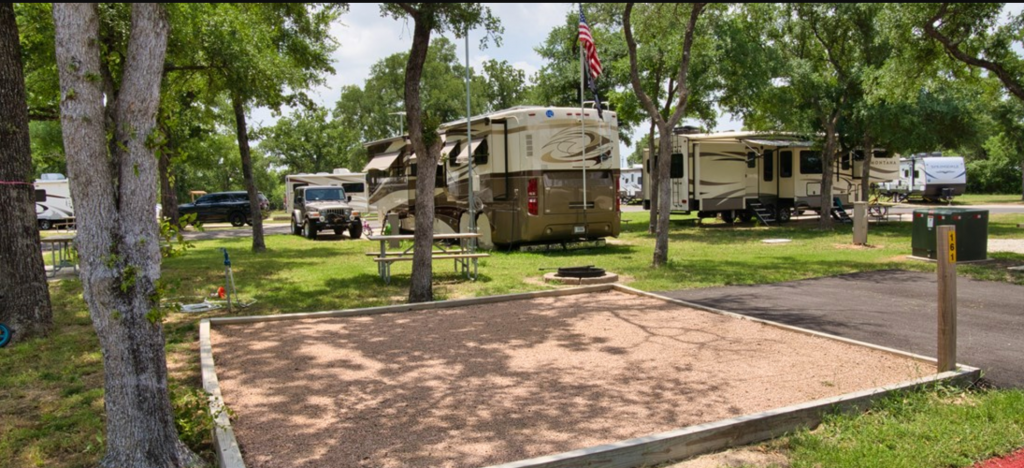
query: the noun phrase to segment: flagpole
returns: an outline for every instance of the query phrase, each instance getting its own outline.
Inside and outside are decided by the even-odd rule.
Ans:
[[[466,85],[466,104],[467,134],[466,144],[469,155],[468,159],[467,180],[468,193],[469,233],[477,233],[473,179],[473,166],[474,152],[472,147],[471,130],[470,83],[469,44],[468,38],[469,30],[467,27],[465,38],[465,45],[466,75],[465,79]],[[475,252],[477,243],[475,238],[470,238],[468,243],[470,253]]]
[[[585,93],[584,89],[587,70],[585,63],[585,53],[583,45],[581,43],[580,48],[581,77],[580,82],[581,122],[581,142],[582,146],[581,155],[583,198],[584,234],[588,229],[586,216],[587,206],[587,189],[586,166],[586,146],[585,121],[585,112],[584,103]]]

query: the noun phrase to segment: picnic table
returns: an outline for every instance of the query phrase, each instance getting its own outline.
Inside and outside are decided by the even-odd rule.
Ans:
[[[432,260],[453,260],[455,271],[464,273],[469,279],[476,280],[478,272],[478,259],[489,257],[488,253],[481,253],[471,252],[462,245],[462,241],[481,237],[480,233],[450,233],[448,234],[434,234],[432,238],[432,247],[431,256]],[[390,241],[414,240],[416,235],[376,235],[378,236],[367,236],[370,241],[378,241],[380,245],[379,251],[366,253],[367,256],[372,256],[374,261],[377,262],[379,274],[386,284],[390,284],[391,274],[391,266],[394,262],[413,261],[413,245],[401,251],[388,251],[387,246]],[[461,242],[455,245],[447,245],[447,243],[456,240]]]
[[[41,245],[45,250],[46,246],[50,252],[52,269],[47,272],[47,277],[51,278],[56,276],[57,272],[64,268],[71,268],[77,272],[77,256],[73,247],[73,242],[76,236],[66,235],[61,236],[56,236],[44,237],[40,239]]]

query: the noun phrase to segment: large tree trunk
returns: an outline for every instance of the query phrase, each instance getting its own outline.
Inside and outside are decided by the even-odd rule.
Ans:
[[[169,24],[162,7],[155,4],[134,4],[131,10],[131,29],[120,94],[114,114],[118,155],[107,155],[102,84],[95,77],[100,76],[99,19],[97,4],[55,4],[56,52],[61,88],[61,122],[78,225],[76,244],[80,255],[84,295],[103,353],[105,377],[106,451],[100,467],[179,467],[195,465],[199,460],[178,439],[167,387],[167,372],[157,284],[160,276],[160,257],[157,227],[154,215],[157,162],[147,140],[154,129]]]
[[[655,162],[655,158],[658,153],[655,144],[655,132],[656,124],[652,118],[649,135],[649,150],[647,163],[643,169],[649,171],[648,177],[650,186],[650,190],[648,190],[650,207],[650,216],[648,230],[649,235],[657,232],[658,193],[659,181],[657,168]]]
[[[657,171],[659,180],[658,189],[658,213],[656,235],[656,242],[653,257],[653,267],[659,267],[668,263],[668,242],[669,216],[671,208],[671,183],[669,183],[672,141],[671,139],[672,129],[670,125],[664,125],[659,130],[659,143]]]
[[[253,175],[251,155],[249,146],[246,122],[244,110],[244,104],[241,98],[235,93],[232,100],[236,121],[236,130],[242,165],[243,174],[250,205],[250,214],[252,222],[252,251],[257,252],[263,252],[267,249],[265,245],[260,202],[258,196],[258,192]]]
[[[170,175],[171,167],[170,169],[171,151],[165,147],[160,153],[158,170],[160,181],[160,188],[162,215],[164,218],[169,219],[171,224],[178,225],[180,217],[177,206],[178,205],[176,193],[171,184]]]
[[[413,16],[415,20],[413,41],[407,65],[405,87],[405,104],[411,142],[417,157],[415,215],[415,230],[409,303],[433,301],[432,288],[432,246],[434,211],[434,192],[435,178],[440,149],[438,139],[433,137],[429,152],[425,141],[422,107],[419,88],[430,39],[431,28],[417,16]]]
[[[0,284],[0,322],[14,331],[12,338],[13,343],[28,338],[47,334],[53,325],[52,312],[36,219],[28,118],[25,87],[20,50],[19,35],[12,3],[2,3],[0,7],[0,211]]]
[[[833,182],[832,178],[835,155],[837,145],[836,130],[839,113],[837,110],[833,115],[828,118],[825,123],[825,144],[822,153],[822,175],[821,184],[819,228],[823,230],[833,230],[833,221],[831,215],[831,210],[833,206],[833,197],[832,192]]]
[[[870,135],[865,133],[863,141],[863,149],[865,156],[862,164],[861,177],[861,193],[860,200],[866,202],[870,200],[871,176],[871,166],[873,158],[873,147],[874,143]]]

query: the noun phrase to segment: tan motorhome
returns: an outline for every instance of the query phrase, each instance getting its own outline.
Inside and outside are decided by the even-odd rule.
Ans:
[[[469,222],[468,172],[470,153],[473,158],[473,187],[478,230],[482,235],[481,244],[515,245],[589,240],[619,236],[620,214],[617,195],[620,166],[617,120],[614,113],[606,111],[602,121],[593,109],[522,106],[471,118],[471,141],[467,142],[466,120],[451,122],[440,126],[443,143],[435,187],[435,232],[467,232]],[[370,158],[364,170],[367,174],[369,201],[383,215],[394,213],[401,217],[403,230],[413,231],[415,223],[416,156],[405,135],[365,144]]]
[[[699,218],[720,216],[728,223],[738,217],[745,222],[753,217],[753,209],[764,209],[780,221],[788,221],[792,214],[820,208],[822,161],[820,150],[813,149],[813,142],[802,140],[794,135],[748,132],[700,133],[689,127],[676,128],[673,137],[673,149],[670,180],[672,185],[672,212],[698,212]],[[855,200],[862,189],[861,176],[863,153],[852,152],[835,159],[832,196],[844,206]],[[875,150],[872,162],[872,181],[881,181],[890,171],[892,157],[882,150]],[[650,163],[645,160],[645,181],[650,180]],[[649,206],[648,184],[645,184],[645,207]]]

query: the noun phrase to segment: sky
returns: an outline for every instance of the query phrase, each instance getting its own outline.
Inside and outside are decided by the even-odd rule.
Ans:
[[[391,54],[408,51],[411,45],[412,22],[381,17],[378,4],[352,3],[348,12],[332,25],[331,33],[339,45],[332,57],[336,73],[326,78],[326,85],[315,88],[310,94],[318,103],[332,109],[339,98],[341,87],[348,85],[363,86],[373,64]],[[543,66],[544,60],[532,49],[542,43],[553,28],[562,23],[567,13],[576,11],[576,3],[505,3],[501,4],[487,4],[501,21],[505,29],[500,47],[490,43],[486,49],[479,49],[479,43],[484,34],[482,29],[470,31],[469,50],[470,65],[478,73],[482,72],[482,63],[490,59],[503,60],[524,71],[528,79]],[[720,116],[715,127],[708,131],[725,131],[742,129],[742,121],[733,119],[731,115],[725,114]],[[253,110],[250,119],[258,126],[273,125],[277,120],[267,108]],[[465,41],[457,39],[451,34],[446,34],[456,46],[459,58],[465,57]],[[1008,3],[1005,10],[1008,14],[1019,14],[1024,4]],[[620,143],[620,156],[624,159],[632,151]],[[647,125],[638,125],[633,140],[638,140]],[[601,56],[601,44],[597,43],[598,55]]]
[[[381,17],[378,4],[350,3],[350,9],[331,27],[331,33],[339,45],[332,57],[336,73],[328,77],[325,86],[315,88],[310,94],[319,104],[332,109],[340,96],[341,87],[348,85],[363,86],[373,64],[391,54],[409,51],[412,38],[412,22]],[[478,73],[482,73],[482,63],[490,59],[503,60],[524,71],[528,79],[543,66],[544,60],[533,49],[544,41],[551,30],[562,23],[567,13],[576,9],[575,3],[507,3],[503,4],[488,4],[505,28],[500,48],[490,42],[485,50],[478,47],[485,32],[481,29],[471,31],[469,41],[469,65]],[[268,108],[260,108],[253,111],[250,118],[255,125],[266,126],[274,124],[277,120]],[[465,40],[446,34],[457,47],[458,57],[465,59]],[[741,122],[730,122],[728,118],[722,118],[716,130],[740,129]],[[632,151],[620,144],[620,152],[623,159]],[[598,43],[597,48],[600,57],[602,44]]]

